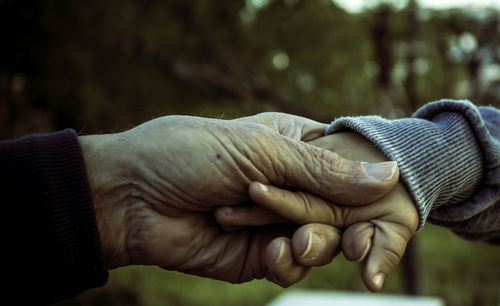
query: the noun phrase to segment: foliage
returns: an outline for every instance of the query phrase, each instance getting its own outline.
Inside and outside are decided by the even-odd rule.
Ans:
[[[3,137],[11,137],[34,130],[49,130],[71,127],[84,133],[121,130],[153,117],[171,114],[188,114],[229,118],[269,110],[296,113],[326,122],[340,115],[377,113],[389,117],[407,116],[424,103],[442,98],[469,98],[479,104],[499,105],[500,95],[499,13],[494,11],[435,11],[419,8],[413,0],[403,10],[385,3],[359,14],[348,14],[329,0],[243,1],[171,0],[165,1],[110,0],[106,1],[4,1],[0,2],[0,17],[5,45],[0,52],[0,94],[4,124],[1,129]],[[26,114],[33,110],[43,118],[46,125],[32,127],[30,131],[21,128],[33,120]]]

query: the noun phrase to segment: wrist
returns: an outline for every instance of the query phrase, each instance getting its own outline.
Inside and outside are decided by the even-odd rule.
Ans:
[[[131,185],[127,179],[127,163],[122,159],[126,153],[121,149],[120,138],[119,134],[112,134],[108,135],[99,135],[79,136],[79,140],[85,164],[86,171],[96,218],[99,235],[101,244],[103,263],[106,269],[111,269],[127,265],[129,261],[126,252],[126,239],[125,225],[127,213],[127,208],[131,198]]]
[[[356,160],[365,161],[371,163],[387,161],[389,159],[375,145],[362,135],[353,131],[348,132],[343,132],[329,135],[312,142],[316,145],[332,150],[343,156]],[[418,226],[419,219],[417,210],[409,194],[408,190],[400,178],[399,182],[390,193],[383,198],[387,202],[398,203],[397,213],[389,215],[384,220],[389,221],[403,225],[412,236]]]

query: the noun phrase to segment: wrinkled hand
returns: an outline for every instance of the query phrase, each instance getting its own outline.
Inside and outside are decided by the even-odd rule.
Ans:
[[[380,291],[385,278],[399,262],[403,255],[407,244],[415,232],[419,221],[417,212],[413,203],[403,184],[399,183],[388,195],[368,205],[361,206],[343,205],[300,191],[296,192],[252,182],[250,189],[250,197],[264,208],[233,207],[230,215],[223,206],[216,211],[218,222],[225,227],[242,227],[246,225],[282,223],[284,218],[300,224],[310,223],[311,233],[317,236],[315,240],[321,242],[325,233],[330,233],[343,228],[342,241],[342,249],[346,258],[352,261],[364,261],[363,274],[363,281],[370,291]],[[334,151],[350,158],[373,162],[386,160],[383,154],[366,139],[356,133],[342,133],[328,136],[314,140],[310,143]],[[324,224],[320,229],[316,223]],[[300,253],[293,253],[297,257]]]
[[[278,113],[267,113],[234,120],[221,120],[182,116],[170,116],[152,120],[123,133],[80,137],[102,245],[105,265],[110,268],[134,264],[157,265],[161,267],[233,282],[244,282],[252,279],[265,277],[281,285],[288,285],[301,279],[309,268],[293,259],[292,249],[298,252],[308,249],[309,226],[301,228],[291,236],[295,228],[270,226],[227,233],[215,222],[214,209],[219,206],[228,206],[250,202],[248,187],[253,182],[303,190],[338,203],[366,203],[381,197],[396,184],[398,176],[397,167],[385,164],[366,167],[375,177],[368,175],[361,163],[349,161],[330,151],[308,145],[302,141],[315,139],[323,134],[325,125],[304,118]],[[333,257],[339,242],[338,231],[326,238],[332,250],[323,257]]]

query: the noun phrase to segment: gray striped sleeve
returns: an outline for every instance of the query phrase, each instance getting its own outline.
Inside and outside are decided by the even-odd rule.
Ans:
[[[327,130],[326,134],[350,130],[356,131],[377,145],[389,159],[397,161],[400,168],[401,177],[413,199],[419,213],[421,228],[429,215],[431,221],[449,223],[460,222],[495,204],[494,198],[478,204],[477,199],[472,209],[465,212],[464,208],[470,200],[482,192],[484,180],[487,174],[485,170],[487,165],[491,160],[485,159],[485,146],[491,145],[491,138],[483,137],[487,128],[482,120],[479,110],[469,102],[444,100],[427,105],[417,112],[413,118],[394,120],[387,120],[377,116],[353,117],[345,117],[334,121]]]

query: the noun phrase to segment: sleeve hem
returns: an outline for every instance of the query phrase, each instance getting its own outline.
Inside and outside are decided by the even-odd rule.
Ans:
[[[103,285],[107,280],[108,274],[102,263],[100,241],[84,163],[76,132],[70,129],[51,134],[27,136],[17,140],[0,142],[0,165],[2,180],[7,184],[10,214],[23,216],[26,222],[20,235],[15,237],[13,243],[17,253],[13,255],[13,261],[19,263],[16,273],[30,276],[29,284],[23,284],[33,290],[33,296],[25,297],[51,303],[74,296],[87,289]],[[41,264],[24,266],[34,260]]]
[[[349,130],[356,131],[372,142],[390,159],[398,162],[402,180],[405,184],[416,206],[419,216],[419,229],[423,226],[431,210],[444,206],[462,202],[474,194],[484,175],[482,155],[468,121],[462,114],[444,109],[439,113],[435,113],[431,120],[415,118],[396,120],[388,120],[375,116],[342,118],[333,122],[326,132],[328,134]]]

